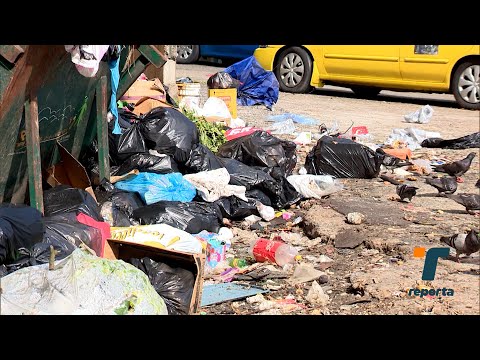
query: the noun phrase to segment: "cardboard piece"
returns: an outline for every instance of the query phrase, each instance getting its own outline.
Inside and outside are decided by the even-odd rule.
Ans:
[[[209,97],[217,97],[223,100],[227,106],[231,114],[232,118],[237,118],[237,89],[235,88],[232,88],[228,89],[209,89],[208,93]]]
[[[63,184],[71,186],[75,188],[86,189],[91,187],[91,183],[86,171],[82,164],[57,141],[56,144],[60,154],[60,162],[46,170],[46,182],[53,187]]]
[[[153,98],[147,97],[142,97],[136,104],[135,102],[135,107],[133,111],[132,112],[138,116],[148,113],[151,110],[158,107],[170,107],[172,106],[167,103]]]
[[[155,261],[162,262],[172,267],[180,267],[192,272],[195,279],[189,314],[194,314],[199,312],[202,297],[203,283],[203,276],[205,264],[205,254],[193,254],[158,248],[136,243],[112,239],[108,239],[105,245],[104,258],[113,260],[118,259],[123,260],[127,260],[131,258],[140,258],[147,257]]]
[[[133,112],[137,115],[144,114],[154,108],[161,106],[169,106],[166,101],[166,91],[161,82],[158,78],[150,80],[137,80],[132,85],[125,93],[120,100],[135,104],[135,108]]]

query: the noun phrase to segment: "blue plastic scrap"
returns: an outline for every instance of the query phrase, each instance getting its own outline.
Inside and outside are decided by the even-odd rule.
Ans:
[[[118,189],[131,192],[137,192],[148,206],[159,201],[174,201],[191,202],[196,195],[196,188],[189,182],[183,178],[182,174],[178,173],[162,174],[140,172],[137,176],[117,182],[113,185]]]
[[[277,122],[282,122],[287,120],[291,118],[293,122],[305,125],[318,125],[319,121],[316,119],[312,118],[302,115],[290,113],[285,113],[283,114],[270,116],[267,120]]]
[[[115,118],[114,128],[112,132],[114,134],[120,135],[122,132],[118,120],[119,116],[117,106],[117,91],[119,84],[119,65],[120,57],[112,60],[108,63],[111,75],[111,92],[110,107],[110,111]]]
[[[269,292],[270,291],[255,286],[232,283],[218,283],[220,284],[204,285],[201,302],[201,307],[211,305],[228,301],[241,299],[256,295],[256,294]]]
[[[239,80],[241,84],[238,89],[237,98],[237,105],[250,106],[258,104],[262,104],[271,110],[274,104],[278,101],[279,93],[279,84],[273,72],[264,70],[254,57],[252,56],[232,65],[223,71],[227,73],[233,78]]]

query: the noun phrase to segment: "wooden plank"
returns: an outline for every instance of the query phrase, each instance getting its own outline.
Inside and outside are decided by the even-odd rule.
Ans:
[[[99,158],[99,168],[100,182],[103,178],[110,180],[109,148],[108,143],[108,134],[107,111],[107,76],[102,76],[97,84],[96,93],[97,126],[97,137],[99,150],[98,154]]]
[[[42,181],[40,147],[40,142],[38,116],[38,103],[36,95],[32,95],[29,100],[25,103],[25,116],[26,138],[27,163],[28,167],[29,192],[30,198],[30,205],[38,210],[43,214],[44,210],[43,202]]]

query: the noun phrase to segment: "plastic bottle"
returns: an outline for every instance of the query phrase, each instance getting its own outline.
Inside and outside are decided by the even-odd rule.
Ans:
[[[246,260],[244,259],[234,258],[230,258],[228,262],[229,264],[229,266],[233,267],[242,268],[248,266],[248,264]]]
[[[259,238],[252,243],[249,250],[250,254],[254,257],[257,262],[264,262],[269,261],[283,267],[286,263],[294,263],[296,259],[299,255],[297,250],[290,245],[280,241],[270,240],[262,238]]]

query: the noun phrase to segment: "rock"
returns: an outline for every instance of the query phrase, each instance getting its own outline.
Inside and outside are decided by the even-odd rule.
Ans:
[[[369,231],[361,231],[357,228],[351,228],[338,233],[334,243],[337,249],[347,248],[352,249],[363,243],[367,236]]]
[[[247,303],[250,304],[259,303],[266,301],[263,295],[261,294],[257,294],[254,296],[248,297],[246,300]]]
[[[325,294],[321,286],[315,281],[314,280],[310,289],[307,294],[306,299],[308,302],[314,305],[318,305],[323,306],[327,305],[329,301],[329,296]]]
[[[329,278],[328,275],[324,274],[326,275],[322,275],[318,278],[318,282],[321,284],[325,284],[329,282]]]
[[[347,213],[347,221],[349,224],[353,224],[358,225],[362,223],[365,219],[365,215],[361,213],[357,212]]]
[[[359,256],[372,256],[378,254],[379,254],[379,250],[375,249],[363,249],[359,254]]]
[[[344,216],[332,209],[323,207],[316,204],[311,207],[304,216],[304,220],[301,225],[303,228],[305,235],[312,239],[319,238],[326,240],[333,240],[339,231],[348,227],[344,220]]]

